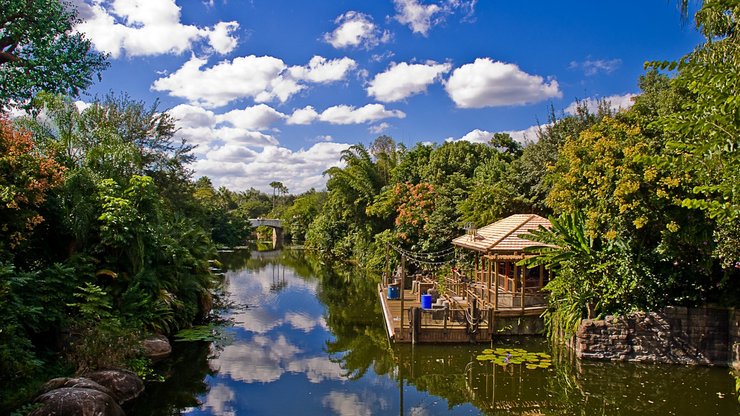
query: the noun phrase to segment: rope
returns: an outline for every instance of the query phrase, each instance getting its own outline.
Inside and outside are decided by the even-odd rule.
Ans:
[[[398,253],[405,256],[410,262],[417,265],[440,266],[453,262],[455,258],[438,261],[434,261],[434,260],[448,256],[454,252],[454,248],[450,248],[443,250],[431,253],[413,252],[394,245],[395,244],[388,243],[391,248]]]

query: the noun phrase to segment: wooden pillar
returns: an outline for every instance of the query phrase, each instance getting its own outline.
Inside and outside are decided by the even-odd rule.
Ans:
[[[417,307],[413,307],[411,310],[411,317],[412,339],[412,344],[415,344],[419,342],[419,340],[421,329],[421,309]]]
[[[400,296],[401,300],[400,305],[401,306],[400,313],[400,331],[401,339],[405,339],[404,328],[404,300],[405,296],[404,292],[405,278],[406,273],[405,268],[406,259],[404,253],[401,256],[401,271],[400,275],[401,279],[400,288]]]
[[[521,270],[520,268],[521,274],[520,278],[521,280],[521,310],[523,314],[525,307],[525,296],[526,278],[526,274],[527,270],[526,266],[522,266]]]
[[[504,261],[504,273],[505,277],[504,282],[504,287],[506,291],[510,291],[511,290],[508,277],[509,275],[510,269],[510,265],[508,261]]]
[[[488,261],[488,267],[487,292],[487,299],[489,306],[491,302],[491,285],[492,281],[491,280],[492,276],[491,269],[491,260],[489,256]]]
[[[495,289],[493,305],[494,305],[494,310],[498,309],[497,308],[498,295],[499,287],[498,282],[499,268],[499,264],[497,256],[494,259],[494,273],[496,281],[495,282],[494,287]]]
[[[544,265],[540,265],[539,268],[539,287],[540,291],[543,287],[544,285]]]
[[[519,276],[518,275],[518,266],[514,263],[513,268],[514,266],[513,273],[513,287],[512,292],[515,293],[517,292],[517,285]]]

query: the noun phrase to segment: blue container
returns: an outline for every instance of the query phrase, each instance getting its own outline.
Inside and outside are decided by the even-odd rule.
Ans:
[[[389,286],[388,289],[388,294],[387,298],[390,299],[399,299],[400,297],[400,290],[398,286]]]
[[[428,294],[422,294],[421,297],[421,308],[424,309],[431,309],[432,305],[432,295]]]

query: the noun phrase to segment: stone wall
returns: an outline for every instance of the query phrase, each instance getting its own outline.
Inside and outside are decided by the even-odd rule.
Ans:
[[[669,307],[659,312],[643,313],[635,313],[620,317],[608,317],[604,320],[583,320],[573,343],[576,353],[581,358],[626,361],[713,365],[727,365],[740,367],[740,312],[734,309]]]

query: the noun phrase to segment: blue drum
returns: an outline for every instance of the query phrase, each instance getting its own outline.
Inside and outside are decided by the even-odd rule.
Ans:
[[[421,297],[421,308],[424,309],[431,309],[432,307],[432,295],[428,294],[422,294]]]
[[[387,298],[390,299],[399,299],[400,297],[400,291],[399,286],[389,286],[388,289],[388,293]]]

